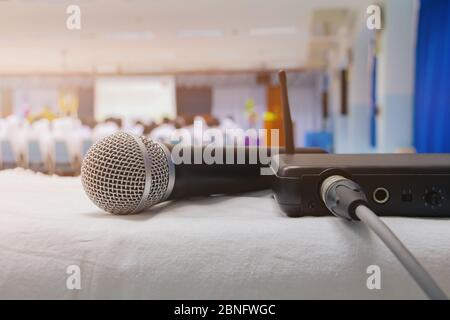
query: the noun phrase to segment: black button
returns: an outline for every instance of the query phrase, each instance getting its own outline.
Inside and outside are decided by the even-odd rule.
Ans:
[[[429,192],[425,195],[425,199],[426,203],[432,206],[436,206],[440,205],[441,201],[441,197],[439,193],[432,191],[433,192]]]

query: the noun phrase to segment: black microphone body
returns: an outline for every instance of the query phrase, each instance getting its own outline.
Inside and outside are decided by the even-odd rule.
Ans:
[[[171,194],[168,199],[178,199],[191,197],[217,195],[222,194],[235,194],[268,189],[272,188],[275,177],[271,174],[263,174],[261,170],[270,167],[269,159],[275,154],[284,153],[284,148],[277,149],[273,149],[266,147],[254,147],[250,146],[234,147],[231,146],[221,147],[222,155],[218,158],[223,160],[210,164],[206,163],[203,156],[195,163],[195,153],[204,155],[205,147],[190,147],[190,163],[175,164],[175,183]],[[314,148],[300,148],[295,151],[298,153],[326,153],[322,149]],[[241,162],[238,161],[238,155],[241,155]],[[172,151],[172,146],[168,148]],[[227,164],[227,156],[229,160]]]

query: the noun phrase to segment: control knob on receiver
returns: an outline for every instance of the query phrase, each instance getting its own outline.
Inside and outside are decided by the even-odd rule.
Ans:
[[[432,207],[436,207],[440,206],[442,202],[442,198],[441,194],[435,191],[429,191],[425,193],[424,199],[426,204]]]

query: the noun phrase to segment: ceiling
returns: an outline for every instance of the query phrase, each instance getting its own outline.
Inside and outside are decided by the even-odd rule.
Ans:
[[[311,67],[310,46],[314,35],[313,20],[319,9],[346,9],[353,13],[365,13],[367,0],[162,0],[82,0],[78,1],[42,0],[0,0],[0,74],[79,73],[171,73],[196,71],[245,70],[264,70],[282,68],[298,69]],[[81,8],[81,30],[68,30],[66,26],[67,6],[75,4]]]

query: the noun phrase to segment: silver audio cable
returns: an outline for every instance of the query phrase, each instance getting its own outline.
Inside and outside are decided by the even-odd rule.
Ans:
[[[397,258],[420,287],[430,299],[437,300],[448,300],[447,296],[421,264],[383,221],[368,207],[368,203],[365,195],[360,186],[353,181],[338,175],[328,177],[322,182],[320,190],[320,195],[326,206],[334,215],[349,220],[359,220],[366,224],[385,244]]]

